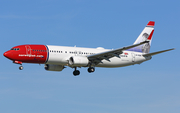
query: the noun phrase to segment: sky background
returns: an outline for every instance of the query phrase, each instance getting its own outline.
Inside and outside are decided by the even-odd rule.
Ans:
[[[124,1],[116,0],[64,0],[1,0],[0,3],[0,54],[1,63],[0,76],[0,112],[3,113],[87,113],[168,113],[180,113],[180,69],[179,65],[180,47],[179,43],[180,41],[179,33],[180,19],[180,0],[153,0],[149,1],[145,0],[128,0]],[[21,72],[18,68],[20,66],[14,63],[3,56],[3,53],[14,46],[25,44],[42,44],[68,46],[87,47],[95,48],[102,47],[109,49],[114,49],[133,44],[133,43],[149,21],[155,21],[155,31],[150,52],[172,48],[176,48],[176,50],[154,56],[151,60],[138,65],[131,66],[120,68],[96,68],[96,72],[89,74],[86,68],[80,68],[81,74],[75,78],[72,73],[74,69],[66,68],[61,72],[51,72],[44,70],[44,65],[32,64],[23,64],[24,68]]]

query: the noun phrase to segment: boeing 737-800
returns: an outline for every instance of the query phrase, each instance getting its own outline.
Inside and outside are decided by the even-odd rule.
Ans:
[[[49,71],[61,71],[67,66],[68,66],[75,69],[73,73],[75,76],[80,74],[80,71],[76,69],[78,68],[83,67],[88,67],[88,72],[91,73],[95,71],[95,67],[107,67],[105,68],[122,67],[136,64],[140,64],[145,61],[150,60],[152,56],[161,53],[172,50],[174,49],[169,49],[161,51],[150,53],[148,52],[150,51],[152,35],[153,35],[155,22],[154,21],[150,21],[144,29],[136,40],[133,45],[116,49],[113,50],[101,48],[102,47],[94,48],[70,47],[64,46],[40,45],[21,45],[13,47],[12,49],[4,53],[4,56],[9,59],[13,61],[13,63],[19,64],[21,65],[18,69],[23,70],[22,63],[30,63],[45,64],[45,69]]]

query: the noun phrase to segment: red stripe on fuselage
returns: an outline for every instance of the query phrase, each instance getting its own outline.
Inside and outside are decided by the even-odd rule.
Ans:
[[[45,45],[18,45],[20,46],[16,46],[12,48],[19,48],[19,50],[10,50],[6,52],[5,53],[4,55],[11,60],[16,61],[20,61],[24,63],[37,63],[41,64],[45,63],[47,59],[48,51]]]

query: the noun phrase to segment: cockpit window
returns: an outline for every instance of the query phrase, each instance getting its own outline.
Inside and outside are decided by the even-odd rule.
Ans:
[[[11,48],[11,50],[14,50],[17,51],[21,49],[17,48]]]

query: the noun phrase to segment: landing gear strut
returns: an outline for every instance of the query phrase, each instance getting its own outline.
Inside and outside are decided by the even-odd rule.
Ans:
[[[73,75],[76,76],[80,74],[80,71],[79,70],[75,70],[78,68],[76,66],[74,71],[73,70]]]
[[[89,73],[91,73],[95,71],[95,68],[93,67],[89,67],[88,70]]]

